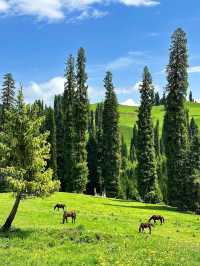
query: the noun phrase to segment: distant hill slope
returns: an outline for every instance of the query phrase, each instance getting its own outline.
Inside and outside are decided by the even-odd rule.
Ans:
[[[122,134],[123,134],[125,139],[128,146],[129,147],[132,134],[132,129],[135,122],[136,124],[137,118],[138,107],[120,105],[119,107],[120,117],[120,127]],[[189,111],[190,118],[193,117],[200,128],[200,103],[193,103],[187,102],[187,107]],[[161,132],[162,128],[164,113],[164,106],[154,106],[152,112],[154,124],[158,118],[160,122],[160,130]],[[96,105],[96,104],[91,104],[91,109],[95,111]]]

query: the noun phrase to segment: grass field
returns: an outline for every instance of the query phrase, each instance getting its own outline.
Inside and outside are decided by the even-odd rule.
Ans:
[[[200,265],[200,218],[195,215],[177,212],[172,208],[160,205],[149,205],[140,203],[109,199],[105,199],[73,194],[61,193],[57,193],[46,199],[30,199],[22,202],[13,225],[13,231],[9,233],[0,233],[0,265],[5,266],[25,266],[68,265],[117,265],[121,266],[126,265],[137,266],[154,265],[189,266]],[[140,222],[145,221],[153,214],[160,214],[164,216],[166,220],[164,225],[156,224],[151,235],[147,232],[143,234],[138,234],[138,226]],[[77,210],[77,221],[74,226],[70,222],[64,225],[61,223],[62,215],[62,211],[53,211],[53,205],[58,202],[63,202],[67,204],[68,208]],[[0,194],[0,225],[4,222],[5,218],[8,214],[13,203],[13,199],[11,194]]]
[[[119,105],[120,119],[120,127],[121,131],[124,136],[125,140],[129,148],[132,134],[132,129],[137,120],[138,107],[126,106]],[[189,113],[190,117],[194,117],[194,118],[200,128],[200,104],[198,103],[190,103],[188,102],[186,107],[189,111]],[[152,113],[154,124],[158,119],[160,122],[160,133],[162,129],[162,128],[164,113],[164,106],[155,106],[156,107],[153,107]],[[95,110],[96,105],[94,103],[92,106],[91,104],[91,109]]]

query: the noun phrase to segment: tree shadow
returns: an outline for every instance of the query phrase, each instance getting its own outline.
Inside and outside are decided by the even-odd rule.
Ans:
[[[34,231],[35,230],[27,229],[29,230],[24,230],[17,228],[13,228],[9,230],[4,231],[6,230],[4,230],[0,229],[0,238],[10,238],[8,239],[17,238],[15,237],[22,239],[28,238]]]
[[[135,206],[129,206],[120,204],[104,203],[102,204],[104,205],[118,207],[130,208],[134,209],[151,210],[160,211],[158,210],[163,211],[168,211],[175,212],[179,211],[177,209],[176,207],[171,207],[162,205],[158,206],[160,205],[151,205]],[[187,213],[188,212],[180,211],[179,212],[183,213]],[[131,201],[126,201],[129,202]],[[124,202],[123,200],[122,202]]]

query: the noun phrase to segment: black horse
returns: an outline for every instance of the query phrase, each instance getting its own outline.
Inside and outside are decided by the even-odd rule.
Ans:
[[[159,215],[155,215],[151,216],[151,218],[149,220],[150,223],[153,219],[154,222],[155,224],[158,219],[162,225],[163,224],[165,220],[163,216]]]
[[[66,206],[65,204],[58,203],[54,206],[54,210],[59,209],[57,210],[62,209],[64,210]]]
[[[149,233],[150,235],[152,230],[153,224],[149,223],[141,223],[139,227],[139,233],[143,232],[141,233],[143,233],[145,229],[149,228],[147,229],[149,229]]]

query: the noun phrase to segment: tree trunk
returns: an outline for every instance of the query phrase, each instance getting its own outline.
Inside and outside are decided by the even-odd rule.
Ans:
[[[15,200],[14,206],[13,207],[5,223],[2,228],[4,231],[9,230],[11,226],[17,212],[18,207],[21,199],[21,195],[19,194],[18,194]]]

